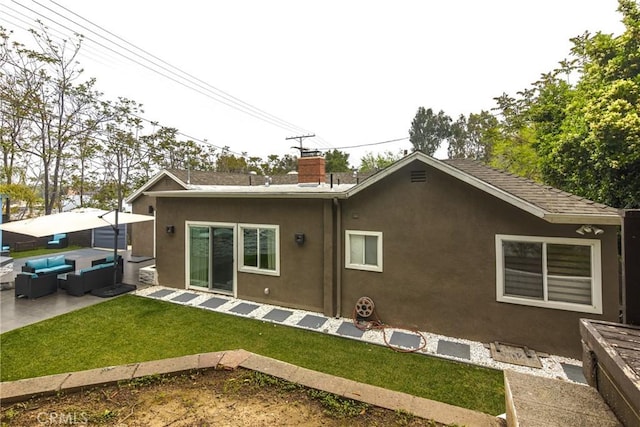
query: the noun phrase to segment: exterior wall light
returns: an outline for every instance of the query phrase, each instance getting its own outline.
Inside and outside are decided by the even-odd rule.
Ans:
[[[592,233],[595,235],[599,235],[604,233],[604,230],[600,228],[596,227],[592,225],[583,225],[576,229],[576,233],[583,235],[587,234]]]

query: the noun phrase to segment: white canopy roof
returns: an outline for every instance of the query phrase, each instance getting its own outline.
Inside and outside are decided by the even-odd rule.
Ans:
[[[97,209],[80,208],[70,211],[1,224],[0,229],[6,231],[38,237],[42,237],[59,233],[66,233],[109,226],[115,226],[116,222],[116,212]],[[153,216],[135,214],[118,212],[117,224],[123,224],[148,221],[154,220]]]

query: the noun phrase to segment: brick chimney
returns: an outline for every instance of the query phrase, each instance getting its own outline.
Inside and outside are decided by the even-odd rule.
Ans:
[[[312,183],[319,184],[317,183],[325,184],[325,160],[323,156],[319,155],[313,156],[301,156],[298,160],[298,183]]]

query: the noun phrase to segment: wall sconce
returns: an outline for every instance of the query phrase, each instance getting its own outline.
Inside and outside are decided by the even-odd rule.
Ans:
[[[153,214],[155,210],[154,206],[150,205],[148,207],[148,212],[149,214]]]
[[[300,246],[304,244],[305,240],[305,234],[303,233],[295,233],[294,238],[295,238],[295,242]]]
[[[166,228],[166,233],[169,234],[174,234],[175,232],[175,227],[172,225],[167,225]]]
[[[587,234],[592,233],[595,235],[599,235],[604,233],[604,230],[600,228],[596,227],[592,225],[583,225],[576,229],[576,233],[583,235]]]

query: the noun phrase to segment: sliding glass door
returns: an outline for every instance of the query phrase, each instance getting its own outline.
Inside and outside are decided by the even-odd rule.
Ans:
[[[188,224],[188,234],[189,238],[187,255],[188,259],[188,287],[205,289],[226,294],[233,295],[235,288],[235,226],[223,224]]]

